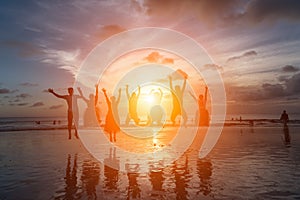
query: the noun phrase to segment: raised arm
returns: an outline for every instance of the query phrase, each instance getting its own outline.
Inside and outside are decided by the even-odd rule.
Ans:
[[[172,77],[170,76],[168,76],[169,80],[170,89],[173,90],[175,90],[173,88]]]
[[[206,105],[207,100],[207,96],[208,88],[206,85],[205,90],[204,101],[204,105]]]
[[[163,96],[163,93],[161,89],[161,88],[158,89],[160,93],[160,102]]]
[[[193,99],[197,102],[197,99],[191,91],[189,91],[189,93]]]
[[[121,96],[121,88],[119,88],[118,93],[118,97],[116,101],[117,104],[119,104]]]
[[[110,102],[105,89],[104,87],[102,90],[104,94],[107,104],[108,103]]]
[[[95,100],[94,105],[96,106],[98,102],[98,86],[96,83],[95,88]]]
[[[65,95],[60,95],[54,92],[54,91],[51,87],[50,89],[49,87],[48,92],[51,93],[55,96],[59,98],[61,98],[65,99]]]
[[[128,89],[128,87],[130,86],[126,85],[126,94],[128,101],[130,99],[130,95]]]
[[[185,77],[181,91],[183,93],[186,87],[186,79]]]
[[[83,93],[80,87],[77,87],[77,89],[79,93],[79,97],[83,99],[87,104],[89,101],[88,99],[84,97]]]
[[[141,96],[140,95],[140,86],[138,86],[138,90],[137,97]]]

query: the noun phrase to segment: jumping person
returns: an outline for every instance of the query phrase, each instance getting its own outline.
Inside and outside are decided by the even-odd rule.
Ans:
[[[187,76],[184,77],[183,87],[182,85],[181,89],[179,85],[176,85],[174,90],[173,86],[172,79],[172,78],[173,77],[169,76],[169,82],[172,95],[173,105],[171,116],[171,120],[174,126],[175,124],[175,120],[178,115],[181,115],[184,121],[184,125],[186,125],[187,120],[187,116],[185,111],[183,107],[183,97],[184,91],[186,87],[186,82]]]
[[[129,111],[125,122],[126,125],[129,125],[130,120],[133,119],[136,125],[138,125],[140,120],[138,117],[137,110],[137,105],[140,94],[140,86],[138,86],[138,93],[132,92],[132,93],[130,96],[128,89],[128,87],[130,86],[126,85],[126,95],[127,95]]]

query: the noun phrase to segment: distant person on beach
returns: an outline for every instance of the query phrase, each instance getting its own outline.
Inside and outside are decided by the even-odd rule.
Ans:
[[[121,89],[119,89],[118,97],[116,100],[115,96],[111,96],[110,99],[108,97],[106,91],[107,90],[103,88],[102,90],[106,99],[106,104],[107,102],[108,109],[107,113],[104,127],[104,131],[108,132],[110,135],[110,141],[112,142],[116,142],[116,133],[120,131],[120,127],[119,126],[120,123],[118,111],[118,106],[120,101],[121,95]],[[113,134],[113,138],[112,136]]]
[[[78,120],[79,116],[78,113],[77,98],[80,96],[76,95],[77,96],[73,95],[73,88],[69,87],[71,88],[68,88],[68,95],[62,95],[55,93],[53,89],[49,88],[48,91],[57,97],[66,100],[68,107],[68,113],[67,117],[68,121],[68,127],[69,139],[71,139],[71,131],[73,123],[73,119],[75,123],[75,128],[74,126],[75,132],[75,136],[78,140],[78,134],[77,130],[78,124]]]
[[[186,83],[187,75],[184,76],[184,81],[182,86],[181,89],[179,85],[176,85],[174,90],[173,86],[173,83],[172,76],[169,76],[169,80],[170,88],[172,94],[173,106],[171,114],[171,120],[174,126],[175,124],[175,120],[178,115],[181,115],[184,121],[184,123],[182,124],[186,125],[187,119],[187,115],[183,107],[183,95],[186,87]]]
[[[79,93],[81,97],[85,102],[87,106],[87,107],[84,114],[83,122],[85,127],[97,126],[96,112],[95,109],[95,96],[94,94],[90,94],[89,97],[89,99],[85,98],[81,89],[79,88],[77,88]]]
[[[140,94],[140,86],[138,86],[138,93],[132,92],[132,94],[130,95],[128,90],[129,86],[127,84],[126,86],[126,93],[128,101],[128,105],[129,109],[127,117],[125,123],[127,125],[129,125],[130,120],[133,119],[136,125],[138,125],[140,120],[137,113],[137,105]]]
[[[287,124],[289,120],[289,117],[287,113],[286,114],[286,110],[283,110],[283,114],[282,112],[280,119],[284,124],[284,125],[288,125]]]
[[[201,126],[209,126],[210,117],[209,116],[208,110],[206,109],[207,97],[208,88],[206,85],[204,96],[201,93],[198,98],[198,99],[194,96],[192,92],[189,92],[193,99],[197,102],[198,102],[198,106],[200,117],[198,117],[199,120],[198,125]]]
[[[99,126],[101,123],[101,115],[100,108],[96,105],[98,105],[99,94],[98,90],[98,86],[96,83],[95,88],[95,100],[94,104],[96,116]]]

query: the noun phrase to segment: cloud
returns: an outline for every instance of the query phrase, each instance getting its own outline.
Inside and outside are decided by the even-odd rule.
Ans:
[[[7,94],[12,92],[8,89],[6,88],[5,88],[0,88],[0,94]]]
[[[21,98],[25,99],[26,98],[31,97],[31,95],[27,93],[22,93],[18,95],[16,95],[16,98]]]
[[[284,19],[295,20],[299,20],[300,18],[300,1],[296,0],[284,0],[286,1],[278,0],[250,0],[246,7],[245,14],[244,14],[247,19],[253,21],[251,22],[258,23],[264,21],[270,21],[274,22],[275,21]]]
[[[37,102],[32,105],[29,107],[37,107],[44,106],[44,103],[42,102]]]
[[[223,69],[223,67],[219,65],[215,64],[206,64],[202,67],[205,69],[210,70],[217,70],[215,69],[220,70],[222,71]]]
[[[49,109],[58,109],[63,107],[63,105],[61,104],[59,105],[54,105],[49,107]]]
[[[115,24],[111,24],[113,25],[108,25],[100,27],[100,29],[96,32],[95,36],[100,39],[103,40],[115,34],[122,32],[126,30],[125,28]]]
[[[18,92],[18,90],[17,89],[13,90],[10,90],[6,88],[0,88],[0,94],[6,94]]]
[[[234,62],[239,60],[251,58],[258,55],[258,53],[256,51],[252,50],[253,51],[248,51],[242,54],[243,55],[235,56],[228,58],[227,62]]]
[[[18,85],[28,87],[34,87],[39,85],[35,83],[23,82],[25,83],[21,83]]]
[[[24,106],[30,104],[28,103],[21,103],[17,104],[17,106]]]
[[[0,44],[1,45],[7,47],[18,49],[18,51],[19,55],[23,57],[27,57],[38,56],[43,54],[43,49],[35,44],[27,42],[16,40],[8,40],[6,41],[2,41]]]
[[[160,54],[159,52],[155,51],[152,52],[145,57],[144,60],[148,61],[146,62],[154,63],[169,64],[174,64],[174,59],[172,58],[165,57],[165,56]]]
[[[283,67],[282,66],[282,71],[285,72],[295,72],[299,71],[299,68],[296,67],[291,65],[287,65]]]

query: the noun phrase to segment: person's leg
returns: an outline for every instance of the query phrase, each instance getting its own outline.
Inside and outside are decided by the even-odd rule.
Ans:
[[[183,124],[186,128],[187,118],[188,120],[188,118],[185,110],[183,108],[182,113],[182,117],[184,121]]]
[[[110,138],[110,142],[113,142],[112,137],[112,132],[109,132]]]
[[[73,115],[72,112],[68,112],[68,127],[69,139],[71,139],[71,132],[73,119]]]
[[[79,137],[78,136],[78,130],[77,132],[79,125],[79,116],[78,112],[74,112],[73,115],[74,122],[75,136],[78,140]]]
[[[114,142],[116,142],[116,132],[113,132],[114,136]]]
[[[173,125],[175,125],[175,120],[178,114],[176,113],[174,109],[173,108],[171,115],[171,120]]]
[[[128,112],[125,122],[125,125],[128,126],[130,121],[130,116]]]

